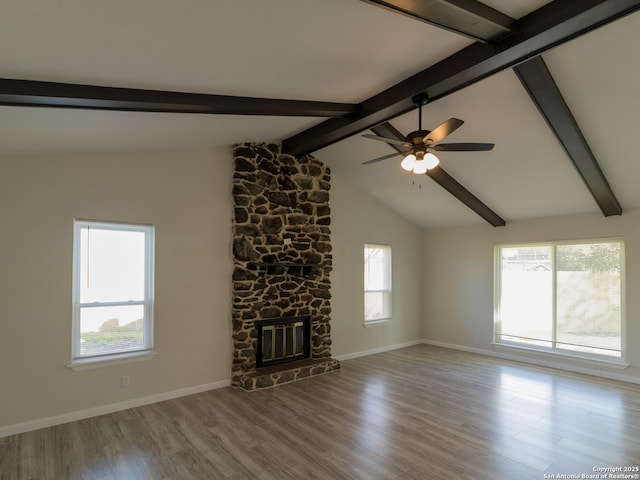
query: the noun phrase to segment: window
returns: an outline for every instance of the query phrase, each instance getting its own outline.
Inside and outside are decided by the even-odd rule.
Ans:
[[[153,344],[153,284],[154,266],[153,262],[154,228],[150,226],[75,220],[74,226],[73,314],[73,360],[71,366],[150,355]]]
[[[621,359],[623,355],[623,268],[624,244],[620,239],[594,242],[554,243],[530,245],[502,246],[496,247],[496,302],[494,326],[495,343],[513,345],[603,359]]]
[[[391,306],[392,281],[391,274],[391,247],[386,245],[378,245],[366,244],[364,248],[364,283],[365,293],[364,297],[365,317],[365,324],[369,324],[384,323],[390,320],[392,315]]]

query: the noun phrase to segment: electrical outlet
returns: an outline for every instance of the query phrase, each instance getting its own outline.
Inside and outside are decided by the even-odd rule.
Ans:
[[[290,245],[292,243],[292,239],[290,238],[284,238],[284,245]]]
[[[121,379],[121,386],[122,388],[126,388],[130,386],[130,377],[128,376],[122,376]]]

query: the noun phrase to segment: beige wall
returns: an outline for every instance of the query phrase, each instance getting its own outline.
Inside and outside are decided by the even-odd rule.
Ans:
[[[231,156],[227,148],[216,150],[83,155],[31,158],[2,158],[0,163],[0,381],[2,385],[0,426],[18,423],[228,379],[230,367],[230,278]],[[148,361],[75,372],[67,368],[71,353],[72,230],[74,217],[154,224],[156,228],[155,343],[156,357]],[[130,375],[131,387],[120,387],[121,375]]]
[[[509,222],[505,228],[495,228],[485,225],[431,230],[424,232],[424,338],[431,341],[499,354],[513,355],[539,362],[549,362],[574,369],[601,370],[608,375],[630,377],[631,381],[640,380],[640,351],[635,347],[640,341],[640,297],[637,293],[640,287],[640,210],[625,212],[623,216],[605,218],[600,214],[577,215],[513,222]],[[601,238],[606,237],[623,237],[625,241],[626,265],[626,312],[628,359],[629,367],[625,369],[600,367],[591,362],[581,362],[563,358],[528,354],[492,345],[493,299],[493,252],[494,244],[500,243]]]
[[[360,192],[334,176],[331,193],[332,234],[334,262],[334,269],[331,275],[332,287],[332,352],[334,356],[347,355],[374,350],[413,341],[418,341],[422,338],[421,313],[422,257],[422,231],[370,197]],[[363,279],[364,263],[364,243],[375,243],[392,245],[393,294],[392,299],[393,321],[386,325],[364,327]]]
[[[231,242],[231,193],[232,159],[230,148],[219,149],[6,158],[0,158],[0,385],[0,428],[77,412],[228,380],[230,376],[231,344],[230,324]],[[332,314],[334,355],[350,354],[421,339],[420,265],[421,231],[334,177],[331,196],[334,255]],[[156,228],[155,357],[147,361],[80,371],[70,371],[71,339],[72,230],[75,217],[80,218],[154,224]],[[363,328],[363,244],[367,242],[389,243],[393,246],[394,292],[394,322],[386,326]],[[122,375],[130,376],[132,386],[123,389],[120,385]]]
[[[0,427],[228,380],[230,375],[231,182],[232,162],[230,148],[217,149],[13,158],[0,158],[0,383]],[[425,339],[440,343],[493,353],[499,350],[491,344],[493,301],[493,244],[623,236],[626,243],[627,338],[630,368],[608,371],[640,379],[640,351],[634,348],[640,337],[640,296],[635,294],[640,284],[640,210],[626,212],[622,217],[604,218],[598,214],[512,222],[504,229],[484,225],[423,231],[334,175],[331,192],[334,269],[331,275],[333,356],[349,356]],[[148,361],[75,372],[67,368],[71,350],[71,274],[72,224],[74,217],[155,224],[156,228],[156,357]],[[389,244],[393,249],[393,322],[387,325],[363,327],[363,245],[367,242]],[[124,374],[131,377],[131,387],[122,389],[119,381]],[[581,362],[558,360],[581,368]]]

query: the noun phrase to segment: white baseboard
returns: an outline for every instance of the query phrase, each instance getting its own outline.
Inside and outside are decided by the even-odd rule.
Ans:
[[[137,407],[212,390],[225,387],[230,385],[230,379],[195,386],[133,399],[125,401],[49,417],[6,426],[0,426],[0,438],[8,436],[31,431],[75,421]]]
[[[640,384],[640,378],[630,375],[626,375],[594,368],[585,367],[548,360],[544,360],[526,356],[522,356],[493,350],[489,350],[442,342],[425,339],[421,343],[457,350],[464,351],[471,353],[525,363],[550,368],[588,375],[635,384]]]
[[[342,361],[361,357],[389,351],[407,347],[417,345],[425,342],[422,340],[414,340],[406,342],[386,346],[378,347],[373,349],[341,355],[332,357],[338,360]]]
[[[230,379],[220,381],[152,395],[73,412],[0,427],[0,438],[8,436],[27,432],[75,421],[102,415],[172,399],[229,386]],[[408,342],[376,348],[370,350],[332,357],[340,361],[370,355],[424,343],[421,339]]]
[[[64,414],[6,426],[0,426],[0,438],[106,414],[199,393],[229,386],[230,379],[219,381],[152,395]],[[640,379],[634,376],[605,371],[528,357],[524,357],[507,353],[430,340],[424,339],[405,342],[342,355],[333,356],[336,360],[343,361],[421,344],[425,344],[493,357],[584,374],[636,384],[640,384]]]

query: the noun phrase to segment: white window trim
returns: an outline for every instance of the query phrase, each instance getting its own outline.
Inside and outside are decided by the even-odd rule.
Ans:
[[[493,344],[496,348],[508,351],[522,351],[557,358],[563,358],[578,361],[581,363],[596,366],[600,366],[604,365],[616,368],[625,369],[631,365],[625,359],[624,351],[621,358],[608,357],[601,355],[591,355],[587,353],[553,350],[549,348],[530,346],[514,342],[503,341],[499,343],[494,341]]]
[[[392,299],[393,295],[393,280],[392,257],[392,250],[391,245],[383,244],[365,243],[363,248],[384,248],[389,250],[388,273],[390,277],[390,283],[389,281],[390,288],[387,290],[369,290],[363,289],[364,293],[373,292],[371,293],[380,292],[389,292],[389,308],[391,315],[387,317],[372,319],[368,319],[364,318],[363,323],[364,327],[372,327],[390,324],[393,320],[393,303]]]
[[[155,250],[154,227],[151,225],[80,219],[74,219],[73,256],[72,314],[72,353],[71,362],[66,366],[76,371],[152,359],[155,354],[153,350],[154,338],[153,332],[154,324],[153,312],[154,306],[154,268]],[[80,237],[82,228],[93,225],[108,228],[112,230],[136,231],[145,233],[145,299],[141,301],[105,302],[83,304],[79,302],[80,296]],[[123,305],[144,305],[144,332],[145,344],[142,348],[100,355],[86,356],[80,355],[80,308],[106,306],[120,306]]]
[[[80,371],[90,369],[99,368],[147,360],[152,359],[156,354],[156,352],[149,350],[139,351],[127,352],[112,354],[105,356],[106,358],[96,356],[92,357],[83,357],[78,359],[74,359],[67,367],[75,371]]]
[[[600,238],[569,240],[545,241],[526,243],[503,243],[494,245],[494,318],[492,323],[493,339],[492,343],[495,347],[539,353],[553,357],[563,357],[595,364],[607,365],[626,369],[629,365],[627,358],[626,311],[626,249],[623,237],[606,237]],[[603,355],[567,350],[561,350],[548,347],[527,345],[512,341],[498,340],[500,334],[497,320],[500,316],[501,272],[501,262],[499,253],[502,248],[510,248],[544,246],[554,246],[602,243],[618,241],[621,245],[621,270],[620,274],[621,290],[620,294],[621,306],[621,356],[616,358]],[[553,293],[555,302],[555,288]],[[555,257],[553,262],[555,270]]]
[[[364,320],[363,325],[367,328],[385,325],[387,325],[393,322],[393,317],[388,317],[390,318],[386,318],[371,320]]]

